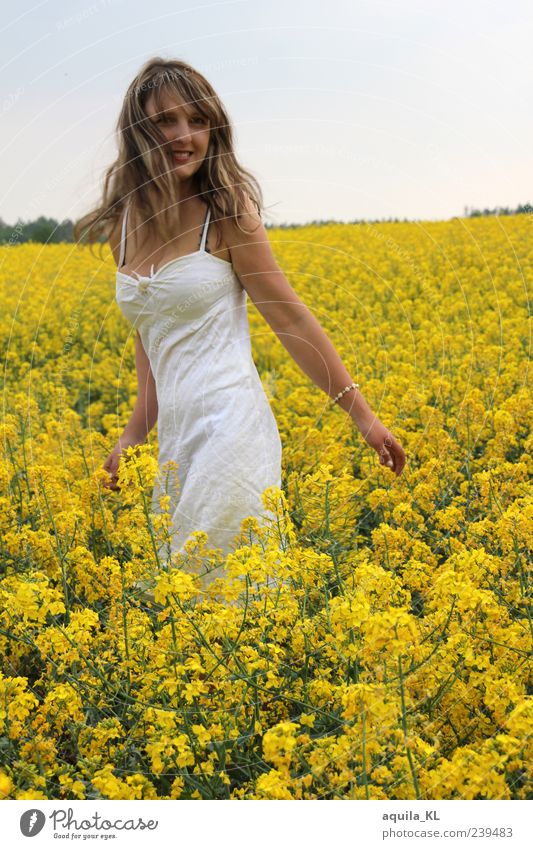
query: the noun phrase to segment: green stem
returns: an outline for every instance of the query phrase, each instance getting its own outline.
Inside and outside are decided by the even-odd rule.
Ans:
[[[406,751],[415,790],[416,798],[420,800],[420,791],[414,761],[411,750],[407,744],[408,742],[408,729],[406,713],[405,697],[403,681],[403,674],[401,662],[401,655],[399,655],[398,660],[399,682],[402,713],[402,725],[406,747]]]
[[[366,712],[363,707],[362,714],[362,760],[363,778],[364,782],[366,799],[369,800],[370,796],[368,782],[367,764],[366,749]]]

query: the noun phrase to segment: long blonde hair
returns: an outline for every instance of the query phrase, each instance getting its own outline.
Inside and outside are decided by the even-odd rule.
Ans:
[[[146,237],[158,236],[166,242],[175,236],[180,217],[180,201],[179,184],[170,170],[163,148],[167,143],[163,134],[147,115],[145,107],[147,100],[153,94],[156,111],[161,111],[163,91],[170,96],[177,94],[188,104],[194,104],[197,111],[210,121],[210,138],[207,153],[194,178],[197,191],[211,209],[211,217],[220,243],[221,231],[217,221],[232,217],[242,232],[246,232],[237,218],[244,212],[247,198],[251,198],[260,216],[263,209],[263,198],[260,185],[254,176],[239,164],[234,152],[233,131],[228,114],[212,86],[203,75],[186,62],[155,57],[147,61],[128,87],[116,126],[118,137],[118,157],[105,173],[101,202],[98,206],[79,219],[74,226],[74,238],[92,243],[108,237],[124,210],[125,204],[130,199],[132,209],[146,225]]]

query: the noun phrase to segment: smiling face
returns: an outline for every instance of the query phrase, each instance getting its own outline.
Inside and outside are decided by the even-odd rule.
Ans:
[[[195,103],[188,103],[176,94],[170,95],[163,91],[161,95],[161,102],[158,109],[153,94],[146,103],[146,112],[150,120],[164,136],[165,140],[164,145],[171,167],[180,181],[186,184],[190,183],[193,176],[200,168],[207,153],[210,136],[210,122],[197,107]]]

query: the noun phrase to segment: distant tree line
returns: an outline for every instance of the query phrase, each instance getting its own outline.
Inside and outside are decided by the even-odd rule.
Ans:
[[[519,204],[517,208],[501,207],[496,207],[493,209],[486,208],[482,210],[466,206],[464,208],[464,217],[474,217],[496,215],[502,216],[505,215],[530,214],[533,212],[533,208],[529,203],[523,204],[525,205]]]
[[[34,221],[25,222],[19,219],[15,225],[6,224],[0,217],[0,244],[14,245],[29,242],[57,244],[56,243],[73,243],[73,221],[66,219],[60,222],[55,219],[41,216]],[[504,207],[486,208],[482,210],[466,206],[464,208],[464,217],[474,217],[498,215],[532,214],[533,208],[530,203],[519,205],[515,208]],[[324,226],[330,224],[351,223],[407,222],[411,219],[404,218],[391,217],[378,219],[353,219],[344,223],[334,219],[309,221],[306,226]],[[290,223],[274,224],[266,223],[265,228],[295,229],[303,225]],[[101,241],[106,241],[102,236]]]
[[[0,217],[0,244],[14,245],[30,242],[45,243],[73,242],[73,223],[69,218],[59,222],[55,219],[41,216],[34,221],[25,222],[18,219],[15,225],[6,224]]]

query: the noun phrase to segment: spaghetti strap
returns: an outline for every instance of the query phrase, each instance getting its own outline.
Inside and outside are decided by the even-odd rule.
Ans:
[[[205,250],[206,241],[208,228],[209,226],[210,213],[211,211],[209,206],[208,208],[202,234],[200,246],[199,250],[202,252]]]
[[[121,268],[123,265],[125,260],[126,238],[126,230],[129,207],[129,199],[125,205],[125,209],[122,224],[119,261],[118,268]]]
[[[118,268],[120,268],[124,265],[126,248],[126,233],[128,216],[130,201],[126,201],[122,224],[119,261]],[[205,219],[201,238],[199,251],[203,252],[205,249],[210,218],[210,207],[208,207]]]

